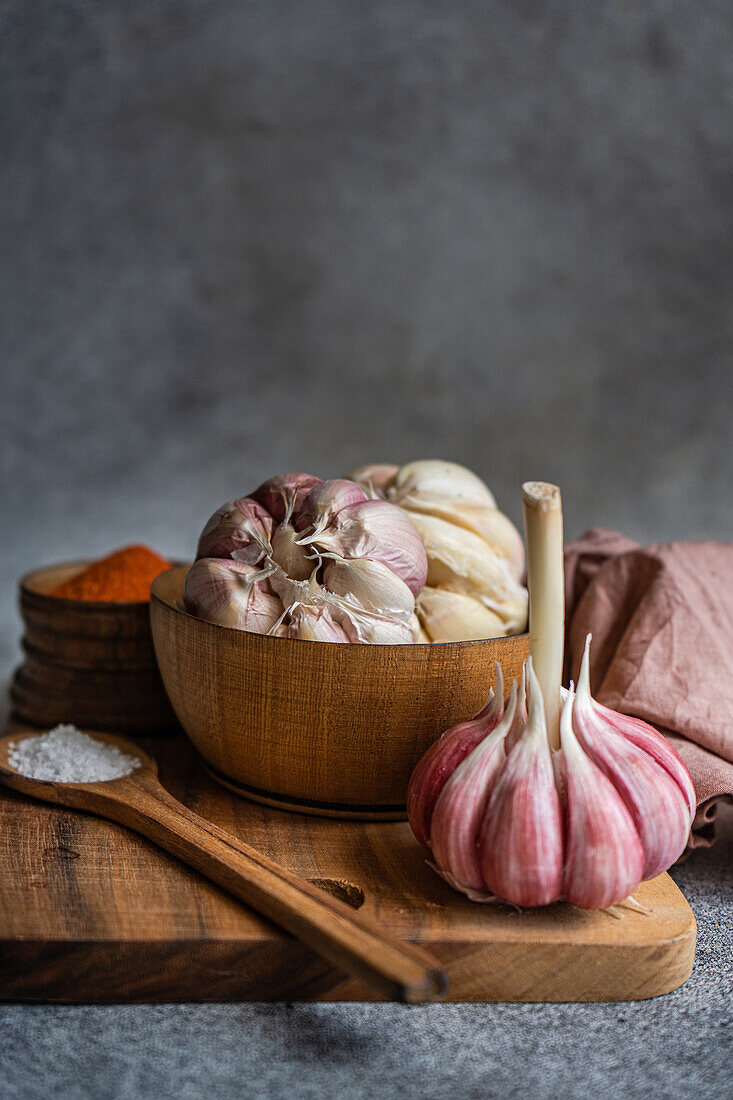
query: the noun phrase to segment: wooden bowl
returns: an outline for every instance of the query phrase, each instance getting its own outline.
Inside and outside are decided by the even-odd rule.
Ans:
[[[162,678],[177,717],[214,777],[228,787],[248,797],[277,807],[330,816],[391,819],[404,818],[406,790],[411,771],[422,754],[445,729],[473,715],[486,699],[495,681],[495,660],[501,661],[507,688],[518,675],[529,648],[529,635],[441,644],[391,645],[342,644],[274,638],[223,627],[194,617],[182,610],[182,591],[186,567],[176,567],[160,575],[152,585],[151,618],[154,645]]]
[[[23,642],[25,662],[16,672],[9,692],[14,716],[33,725],[50,726],[63,722],[118,733],[158,734],[179,729],[161,681],[153,649],[147,601],[123,602],[89,601],[49,596],[48,592],[82,570],[88,562],[74,562],[38,569],[26,575],[20,582],[20,605],[25,627]]]

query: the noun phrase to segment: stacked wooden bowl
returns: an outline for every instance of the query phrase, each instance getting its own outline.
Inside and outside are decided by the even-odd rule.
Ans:
[[[25,662],[16,672],[9,692],[14,716],[33,725],[48,727],[61,722],[118,733],[155,734],[177,730],[177,723],[161,681],[151,639],[148,602],[105,602],[59,598],[47,594],[88,565],[83,561],[34,570],[23,578],[20,585],[20,605],[25,627],[23,642]]]

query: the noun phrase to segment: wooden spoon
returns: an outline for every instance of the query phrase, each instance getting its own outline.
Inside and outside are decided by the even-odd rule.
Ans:
[[[94,738],[117,746],[121,752],[137,758],[141,766],[125,777],[103,782],[67,783],[27,778],[8,764],[8,746],[40,733],[29,729],[0,739],[0,781],[26,795],[93,813],[125,825],[148,838],[293,935],[299,941],[347,973],[369,985],[387,999],[419,1004],[440,999],[448,986],[440,964],[425,951],[385,932],[372,920],[224,832],[173,798],[158,781],[156,762],[132,742],[111,734],[93,733]]]

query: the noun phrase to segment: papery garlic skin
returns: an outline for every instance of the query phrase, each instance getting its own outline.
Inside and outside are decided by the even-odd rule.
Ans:
[[[392,645],[416,643],[421,633],[415,615],[414,594],[423,586],[427,569],[425,551],[418,533],[400,509],[380,499],[369,499],[363,489],[351,480],[339,479],[324,482],[307,474],[297,473],[270,478],[251,495],[222,506],[207,524],[199,544],[199,553],[206,552],[209,557],[243,563],[260,571],[250,585],[266,580],[273,615],[257,617],[251,609],[244,617],[241,593],[228,574],[229,586],[218,585],[215,612],[189,598],[189,610],[233,627],[310,640]],[[190,592],[202,573],[199,569],[191,575]],[[208,605],[216,602],[209,592]],[[220,570],[217,577],[220,582],[225,573]]]
[[[648,754],[666,771],[670,774],[682,791],[687,806],[690,825],[694,820],[697,809],[697,798],[689,771],[679,755],[662,734],[642,720],[613,710],[591,699],[592,704],[597,714],[601,717],[629,741]]]
[[[631,894],[643,877],[645,859],[643,846],[633,820],[621,797],[612,783],[590,759],[581,747],[574,731],[572,718],[574,694],[568,693],[561,716],[560,725],[562,755],[564,759],[565,853],[562,894],[567,901],[582,908],[604,908],[621,901]]]
[[[543,906],[562,899],[582,908],[603,908],[622,902],[641,882],[669,868],[684,850],[695,811],[694,789],[682,760],[651,726],[598,705],[590,696],[588,639],[577,690],[563,691],[559,749],[551,752],[541,689],[530,658],[525,662],[527,710],[521,687],[513,715],[509,720],[498,697],[479,718],[450,730],[431,747],[415,768],[408,789],[408,816],[415,837],[432,852],[435,865],[451,885],[478,901],[491,897],[520,906]],[[476,823],[477,805],[486,806],[473,849],[469,847]],[[501,754],[490,738],[501,728]],[[484,769],[470,767],[468,762],[481,763],[485,746]]]
[[[491,691],[487,701],[472,719],[458,724],[445,732],[422,757],[414,769],[408,786],[406,802],[408,819],[413,832],[425,849],[431,850],[431,828],[434,809],[443,787],[458,766],[473,750],[500,723],[504,710],[503,679],[501,666],[496,663],[496,686]]]
[[[439,642],[481,639],[502,636],[505,631],[505,623],[499,616],[474,597],[426,585],[419,594],[415,602],[418,619],[429,641]]]
[[[184,604],[188,612],[219,625],[267,635],[277,625],[283,614],[283,607],[279,598],[270,591],[268,580],[256,566],[231,560],[210,558],[197,560],[189,569],[185,579],[183,592]]]
[[[299,531],[305,531],[308,527],[312,532],[326,529],[336,518],[339,512],[347,506],[364,502],[367,498],[363,489],[354,482],[346,479],[334,479],[320,483],[301,497],[294,511],[294,521]]]
[[[317,561],[312,553],[300,544],[300,533],[288,522],[284,521],[275,527],[272,540],[271,560],[277,564],[286,574],[298,581],[307,580],[317,567]]]
[[[590,694],[589,671],[590,635],[586,643],[573,710],[574,725],[580,741],[588,755],[615,786],[629,810],[642,843],[645,857],[643,879],[649,879],[664,871],[676,861],[684,850],[694,815],[688,801],[687,792],[655,758],[625,736],[599,711]]]
[[[418,460],[400,467],[384,465],[363,466],[349,476],[370,490],[402,508],[410,515],[414,512],[431,515],[468,530],[482,538],[494,554],[506,560],[515,579],[520,580],[524,569],[524,546],[520,533],[507,517],[498,510],[492,493],[480,478],[464,466],[441,460]]]
[[[348,643],[349,639],[345,632],[333,619],[328,608],[314,605],[296,605],[290,609],[290,625],[287,636],[304,640],[343,643]]]
[[[423,542],[428,561],[427,584],[432,588],[442,588],[477,599],[501,620],[504,634],[520,633],[526,625],[528,600],[527,590],[514,578],[505,560],[494,554],[478,536],[435,516],[412,513],[411,520]]]
[[[344,559],[371,558],[387,566],[405,582],[414,595],[424,586],[427,574],[427,563],[425,551],[419,535],[407,517],[392,506],[380,500],[366,500],[355,504],[348,505],[335,514],[329,525],[305,536],[301,543],[332,552]]]
[[[367,558],[360,558],[349,561],[337,557],[325,560],[323,584],[328,591],[359,605],[366,611],[375,614],[386,614],[407,624],[411,621],[415,607],[415,599],[408,585],[395,573],[381,562]]]
[[[527,663],[528,687],[528,716],[525,732],[512,749],[493,788],[479,835],[480,864],[484,881],[488,892],[516,906],[538,907],[553,903],[561,897],[563,866],[563,830],[560,800],[556,785],[545,722],[544,706],[536,677],[529,657]]]
[[[399,469],[398,465],[388,464],[373,464],[360,467],[350,473],[347,477],[363,486],[369,497],[383,496],[383,492],[392,484]]]
[[[461,628],[461,600],[439,602],[427,596],[418,612],[423,630],[433,643],[502,636],[525,631],[527,622],[527,594],[521,583],[524,567],[524,546],[520,534],[508,518],[498,511],[492,492],[473,472],[458,464],[439,460],[419,460],[400,467],[383,464],[361,466],[350,475],[371,496],[378,496],[400,507],[420,533],[428,555],[429,565],[427,584],[431,590],[450,591],[469,598],[462,604],[466,617]],[[491,614],[482,618],[470,600],[479,600]]]
[[[444,876],[465,892],[481,894],[487,889],[482,867],[478,838],[494,784],[505,763],[504,740],[511,727],[516,707],[516,684],[501,721],[470,753],[457,767],[444,785],[436,801],[430,825],[430,842],[435,862]]]
[[[199,539],[196,558],[232,558],[253,565],[261,561],[269,551],[273,524],[272,516],[259,504],[248,496],[223,504],[208,520]]]
[[[251,493],[250,497],[264,507],[276,523],[282,523],[286,516],[291,515],[304,495],[321,483],[321,479],[307,473],[289,473],[276,476],[267,480]]]
[[[480,478],[467,468],[454,463],[440,460],[416,460],[399,468],[389,486],[388,499],[407,508],[420,507],[425,498],[436,500],[451,501],[458,504],[466,502],[482,502],[495,510],[496,502],[490,490]]]

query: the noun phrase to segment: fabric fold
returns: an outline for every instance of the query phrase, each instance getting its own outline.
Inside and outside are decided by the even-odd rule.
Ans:
[[[688,850],[713,843],[716,805],[723,798],[733,799],[733,546],[714,542],[674,542],[643,547],[616,532],[595,527],[565,547],[566,612],[566,681],[577,676],[587,632],[593,633],[591,676],[594,696],[608,707],[647,721],[667,736],[690,769],[698,800],[698,811]]]

